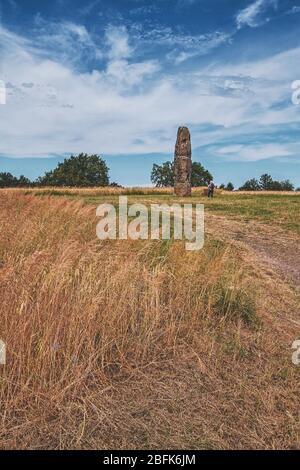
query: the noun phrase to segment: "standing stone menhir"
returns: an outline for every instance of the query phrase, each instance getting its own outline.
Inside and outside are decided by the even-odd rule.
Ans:
[[[179,127],[177,136],[177,140],[175,148],[174,169],[174,189],[175,195],[183,197],[187,196],[191,196],[191,174],[192,170],[191,149],[191,141],[189,129],[186,127]]]

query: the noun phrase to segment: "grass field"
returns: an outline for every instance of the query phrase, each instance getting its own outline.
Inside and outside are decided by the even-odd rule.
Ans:
[[[209,200],[203,194],[205,188],[194,188],[192,197],[182,199],[181,202],[204,203],[206,211],[234,218],[238,220],[257,220],[266,223],[271,223],[300,234],[300,192],[255,192],[235,192],[217,191],[215,200]],[[75,199],[83,199],[86,203],[97,204],[104,202],[117,203],[119,195],[128,195],[129,199],[129,203],[137,201],[147,204],[154,202],[160,203],[165,202],[169,204],[180,201],[180,199],[174,197],[172,188],[140,188],[120,189],[116,188],[84,189],[47,189],[24,191],[28,194],[34,194],[48,196],[63,196]]]
[[[204,248],[197,252],[186,252],[183,241],[99,241],[95,235],[96,220],[95,207],[102,202],[116,202],[120,193],[129,194],[129,202],[171,202],[175,200],[170,190],[131,189],[0,190],[0,279],[1,313],[0,337],[7,345],[7,364],[0,367],[0,448],[93,449],[150,449],[247,449],[294,449],[300,446],[299,366],[293,365],[291,358],[293,340],[299,339],[299,288],[300,194],[271,194],[217,193],[216,199],[208,201],[200,189],[183,202],[205,202],[207,228]]]

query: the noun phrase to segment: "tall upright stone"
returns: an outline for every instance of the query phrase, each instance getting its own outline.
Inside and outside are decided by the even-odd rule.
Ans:
[[[177,135],[177,139],[175,148],[174,169],[175,176],[174,189],[175,195],[183,197],[187,196],[191,196],[191,174],[192,170],[191,147],[191,141],[189,129],[186,127],[179,127]]]

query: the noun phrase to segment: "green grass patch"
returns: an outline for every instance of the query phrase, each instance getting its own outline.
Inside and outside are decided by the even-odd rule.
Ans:
[[[233,286],[229,287],[220,283],[216,290],[215,296],[214,307],[217,314],[226,319],[235,320],[241,319],[247,326],[257,327],[259,323],[256,311],[256,306],[254,296],[246,289]]]

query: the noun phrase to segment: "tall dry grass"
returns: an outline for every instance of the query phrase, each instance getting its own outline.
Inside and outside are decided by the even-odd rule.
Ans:
[[[52,187],[30,188],[8,188],[1,191],[11,193],[17,193],[43,195],[48,196],[63,195],[87,197],[88,196],[99,196],[138,195],[142,195],[146,196],[151,195],[155,196],[166,195],[174,195],[174,188],[170,187],[161,187],[163,188],[155,187],[112,187],[108,186],[106,187],[88,187],[84,188],[68,187]],[[193,188],[193,194],[202,195],[206,187]]]
[[[276,297],[265,319],[259,295],[255,295],[255,273],[242,266],[240,256],[233,248],[215,240],[207,240],[204,250],[196,253],[186,252],[183,243],[140,241],[98,241],[95,236],[95,207],[85,206],[79,201],[68,201],[61,198],[41,198],[12,191],[0,192],[0,287],[1,309],[0,337],[7,344],[7,364],[0,369],[0,405],[1,409],[0,448],[247,448],[296,447],[299,443],[299,414],[297,390],[297,374],[286,351],[295,332],[295,326],[273,318],[272,311],[277,309]]]
[[[57,196],[62,195],[86,197],[91,196],[110,196],[127,195],[162,196],[160,195],[171,196],[174,194],[174,188],[170,187],[114,187],[109,186],[105,187],[87,187],[83,188],[71,187],[52,187],[30,188],[10,188],[2,189],[1,192],[12,193],[21,193],[30,195],[31,194],[50,196],[57,195]],[[291,196],[300,197],[300,191],[228,191],[216,188],[215,193],[216,195],[221,194],[236,197],[246,195],[255,197],[258,196]],[[207,196],[207,186],[197,187],[192,188],[192,195],[197,196]]]

